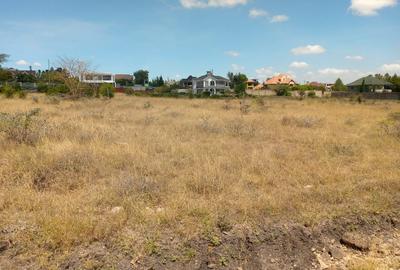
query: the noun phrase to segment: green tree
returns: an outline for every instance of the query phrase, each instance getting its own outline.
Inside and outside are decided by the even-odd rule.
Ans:
[[[139,70],[134,73],[135,81],[135,83],[141,85],[145,85],[149,80],[149,71],[145,70]]]
[[[231,82],[231,83],[237,96],[242,96],[245,94],[246,88],[246,83],[248,79],[246,75],[241,73],[238,73],[232,76],[233,73],[227,73],[232,77]]]
[[[33,83],[37,81],[37,80],[36,76],[35,76],[31,74],[23,73],[19,73],[21,74],[17,74],[16,78],[18,83],[19,82],[26,83],[24,82]]]
[[[0,82],[4,82],[11,81],[13,78],[13,76],[11,72],[7,70],[1,69],[0,67]]]
[[[114,89],[113,85],[109,84],[102,84],[99,89],[99,92],[102,97],[111,98],[115,97],[114,96]]]
[[[165,84],[164,80],[162,76],[158,77],[158,75],[155,79],[154,78],[150,84],[151,86],[156,87],[160,87],[165,85]]]
[[[9,57],[9,55],[2,53],[0,55],[0,69],[2,65],[2,64],[6,62],[7,62],[7,61]]]
[[[344,84],[340,78],[338,78],[335,83],[333,87],[334,91],[346,91],[347,89],[347,88]]]

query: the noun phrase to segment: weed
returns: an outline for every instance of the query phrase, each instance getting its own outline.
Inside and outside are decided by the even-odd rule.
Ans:
[[[32,145],[38,142],[43,134],[43,131],[45,131],[46,125],[44,121],[40,121],[37,117],[41,109],[33,109],[33,110],[23,113],[7,114],[9,113],[0,113],[0,133],[4,133],[6,136],[6,138],[19,144],[30,144]]]

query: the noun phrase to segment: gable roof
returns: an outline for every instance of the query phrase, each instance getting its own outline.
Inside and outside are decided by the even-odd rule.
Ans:
[[[363,86],[362,85],[364,80],[364,85],[369,86],[391,86],[392,84],[386,81],[382,80],[379,79],[371,75],[369,75],[369,76],[361,78],[347,85],[349,87]]]
[[[291,82],[295,83],[295,82],[291,77],[290,75],[284,74],[280,74],[278,75],[266,80],[265,84],[268,85],[286,84],[290,84]]]
[[[211,77],[217,80],[220,80],[229,81],[229,79],[227,79],[221,76],[217,76],[210,72],[207,73],[207,74],[197,78],[196,80],[203,80],[207,78],[207,77]]]

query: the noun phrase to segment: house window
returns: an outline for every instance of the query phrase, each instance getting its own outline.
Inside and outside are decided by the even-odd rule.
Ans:
[[[110,81],[112,76],[110,75],[103,75],[103,80],[106,81]]]
[[[197,88],[203,88],[204,87],[204,83],[202,80],[201,82],[197,82],[196,85]]]
[[[210,85],[213,86],[215,86],[215,81],[210,81]]]

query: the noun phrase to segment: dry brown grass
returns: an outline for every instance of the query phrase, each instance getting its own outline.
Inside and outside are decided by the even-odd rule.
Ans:
[[[105,239],[127,250],[135,248],[154,252],[152,241],[166,229],[180,235],[202,234],[222,225],[243,224],[250,226],[271,219],[317,222],[324,219],[351,214],[364,215],[399,211],[400,197],[400,142],[393,116],[400,111],[400,102],[381,102],[358,104],[336,101],[273,99],[251,102],[210,100],[154,99],[117,95],[113,101],[92,100],[49,102],[43,95],[33,99],[19,100],[0,99],[0,111],[4,113],[26,112],[34,108],[40,108],[39,121],[45,120],[47,133],[34,144],[17,143],[6,134],[0,134],[0,228],[13,232],[14,238],[22,247],[22,254],[36,257],[46,267],[53,253],[66,251],[71,247]],[[389,133],[381,124],[390,119],[392,126]],[[116,207],[122,207],[120,211],[111,211]]]

